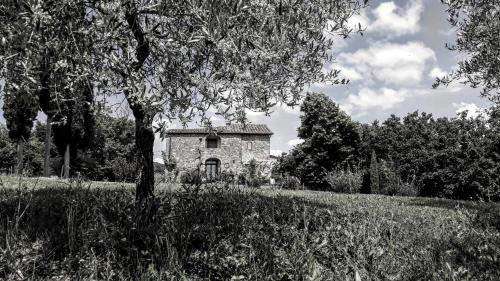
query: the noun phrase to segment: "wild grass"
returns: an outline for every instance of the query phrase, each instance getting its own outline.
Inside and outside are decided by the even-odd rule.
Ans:
[[[133,189],[131,185],[29,179],[23,180],[2,177],[3,186],[0,190],[0,280],[7,280],[473,280],[500,280],[500,205],[492,203],[470,202],[408,197],[391,197],[379,195],[339,194],[325,192],[266,189],[248,189],[210,185],[197,190],[168,185],[160,185],[156,196],[158,205],[156,214],[149,224],[145,224],[135,210]]]

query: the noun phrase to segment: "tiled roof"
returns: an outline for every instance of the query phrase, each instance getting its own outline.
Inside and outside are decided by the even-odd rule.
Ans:
[[[212,128],[213,131],[216,131],[217,134],[235,134],[258,135],[271,135],[274,133],[264,124],[249,124],[245,125],[237,124],[230,124],[232,125],[221,126]],[[207,134],[211,131],[207,128],[189,128],[187,129],[171,129],[167,130],[167,135],[180,134]]]

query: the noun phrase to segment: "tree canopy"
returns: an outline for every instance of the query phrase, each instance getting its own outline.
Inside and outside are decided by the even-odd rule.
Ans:
[[[477,87],[482,88],[482,94],[491,98],[498,100],[500,85],[500,6],[497,1],[485,0],[440,0],[447,6],[447,10],[449,14],[448,20],[452,27],[456,29],[457,38],[455,43],[447,46],[450,50],[460,52],[464,54],[465,58],[459,62],[457,69],[444,78],[437,78],[434,88],[441,84],[447,84],[455,80],[461,81],[475,88]]]
[[[270,108],[278,103],[295,104],[301,99],[303,89],[311,83],[321,81],[336,83],[346,82],[338,79],[338,71],[323,73],[322,66],[333,59],[330,49],[334,46],[330,34],[346,37],[352,30],[345,23],[362,6],[361,1],[342,0],[294,1],[224,1],[114,0],[110,1],[88,0],[72,0],[25,2],[10,0],[0,5],[0,19],[4,24],[0,28],[2,47],[0,54],[6,83],[12,83],[5,74],[21,76],[22,85],[17,85],[30,95],[41,89],[49,92],[50,99],[62,101],[75,98],[87,87],[101,94],[124,94],[135,118],[138,162],[143,168],[137,185],[138,198],[151,194],[154,184],[152,154],[154,136],[153,119],[177,119],[184,124],[196,116],[207,122],[206,114],[209,110],[230,119],[245,120],[245,109],[270,112]]]
[[[298,130],[298,137],[305,141],[298,145],[295,152],[291,153],[290,158],[295,159],[284,161],[289,165],[295,165],[294,169],[296,169],[302,180],[307,184],[311,186],[320,186],[325,184],[325,173],[333,169],[342,169],[351,168],[356,164],[357,158],[357,152],[360,140],[358,124],[352,121],[350,117],[346,114],[326,95],[317,93],[310,93],[305,98],[301,106],[301,124]]]

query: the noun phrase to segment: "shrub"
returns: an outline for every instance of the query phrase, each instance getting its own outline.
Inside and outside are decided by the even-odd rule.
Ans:
[[[112,170],[114,175],[114,179],[115,181],[126,182],[132,182],[135,180],[136,176],[136,167],[135,163],[131,162],[128,160],[122,157],[116,157],[111,163]]]
[[[374,161],[374,157],[372,157],[372,162],[369,169],[365,172],[361,178],[360,193],[371,194],[397,195],[402,196],[418,196],[418,187],[412,182],[407,182],[403,181],[397,172],[392,161],[386,161],[382,160],[378,161]]]
[[[281,186],[282,189],[286,189],[297,190],[302,188],[300,181],[297,177],[293,176],[287,176],[282,179]]]
[[[251,159],[247,165],[246,164],[245,171],[243,177],[239,178],[249,187],[259,187],[264,184],[265,184],[266,180],[262,175],[262,170],[259,164],[255,159]]]
[[[379,178],[380,194],[390,195],[411,196],[416,196],[418,193],[416,186],[412,183],[408,183],[403,181],[395,170],[393,163],[390,161],[388,162],[381,160],[379,166]]]
[[[364,194],[370,194],[371,192],[371,175],[369,170],[368,170],[364,172],[362,178],[362,182],[360,192]]]
[[[265,182],[263,179],[259,178],[250,178],[248,179],[247,179],[246,183],[248,187],[258,187],[262,186]]]
[[[359,193],[361,189],[362,185],[362,173],[356,171],[346,170],[348,171],[338,170],[336,171],[328,172],[325,177],[326,180],[330,187],[331,191],[342,193]]]
[[[180,179],[180,183],[184,184],[188,184],[192,185],[201,184],[202,182],[202,177],[201,173],[199,169],[194,169],[181,173]]]
[[[217,177],[217,181],[230,184],[230,183],[234,183],[236,175],[231,171],[227,172],[228,171],[222,171]]]

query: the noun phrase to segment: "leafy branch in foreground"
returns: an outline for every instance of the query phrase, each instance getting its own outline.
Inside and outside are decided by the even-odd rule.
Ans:
[[[302,90],[311,83],[319,81],[337,83],[346,82],[338,78],[338,71],[322,72],[322,66],[333,58],[330,52],[335,43],[325,33],[346,36],[352,31],[345,23],[363,5],[358,1],[249,1],[144,1],[116,0],[112,1],[95,1],[91,3],[93,27],[100,38],[95,46],[103,66],[99,87],[103,91],[124,93],[135,118],[136,130],[136,142],[141,170],[136,190],[139,201],[152,195],[154,186],[153,165],[154,120],[166,120],[177,119],[184,124],[200,116],[203,123],[210,125],[206,114],[209,110],[230,119],[245,121],[245,108],[268,113],[273,106],[280,103],[295,104],[302,98]],[[165,123],[156,130],[163,131]]]
[[[447,85],[453,81],[460,81],[474,88],[482,87],[482,95],[490,98],[494,100],[498,100],[500,85],[500,6],[497,1],[485,0],[441,0],[441,2],[447,6],[447,11],[449,14],[448,21],[456,31],[457,38],[454,45],[447,45],[447,48],[452,51],[457,51],[466,55],[466,58],[459,62],[457,69],[453,71],[445,77],[437,78],[433,86],[435,88],[442,84]]]

